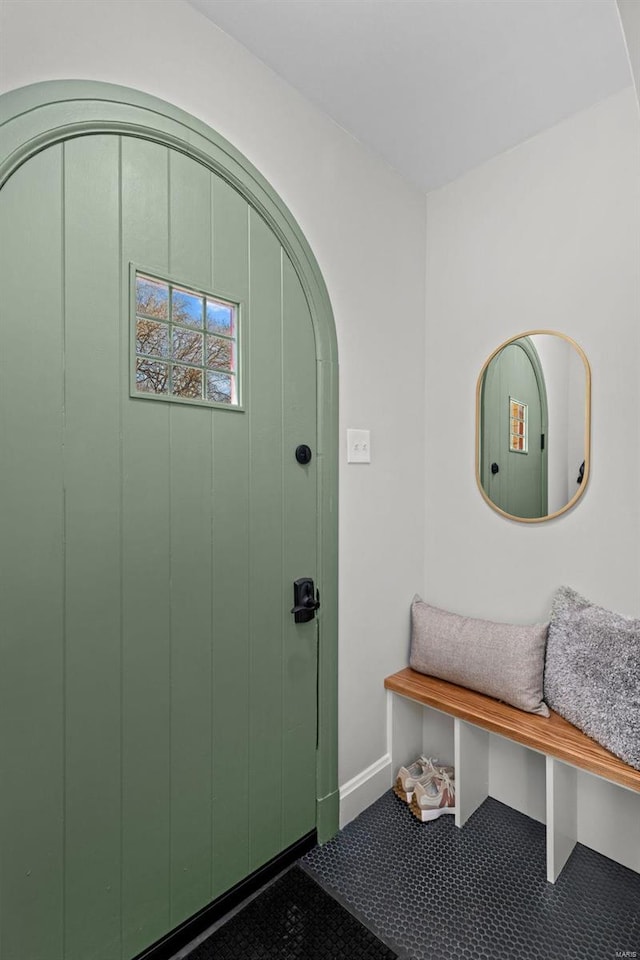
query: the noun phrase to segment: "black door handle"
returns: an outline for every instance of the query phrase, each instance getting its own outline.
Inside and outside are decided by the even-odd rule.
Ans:
[[[499,465],[495,462],[491,464],[491,472],[494,476],[495,475],[499,472]]]
[[[295,623],[303,623],[312,620],[315,616],[315,612],[320,606],[320,599],[319,590],[315,590],[312,578],[302,578],[294,581],[294,605],[291,612],[294,616]]]

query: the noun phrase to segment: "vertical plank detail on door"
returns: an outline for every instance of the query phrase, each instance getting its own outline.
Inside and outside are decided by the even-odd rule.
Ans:
[[[249,760],[251,779],[249,794],[250,814],[250,868],[255,869],[281,851],[282,747],[282,643],[283,619],[282,586],[282,476],[283,472],[281,282],[279,241],[259,215],[252,210],[250,214],[250,289],[251,327],[249,332],[252,361],[250,375],[252,401],[251,406],[250,520],[251,538],[250,565],[250,705]]]
[[[171,737],[170,514],[169,405],[128,398],[128,390],[122,389],[123,485],[123,875],[122,882],[123,952],[126,958],[136,954],[170,929],[170,846],[171,824],[170,795],[171,756],[167,748]],[[133,261],[164,272],[168,270],[168,149],[149,142],[124,136],[122,140],[122,214],[123,264]],[[129,369],[129,340],[127,331],[123,339],[122,370]],[[124,281],[122,317],[129,317],[128,277]]]
[[[120,565],[120,392],[114,385],[114,373],[120,366],[120,290],[119,139],[113,136],[75,138],[65,144],[65,406],[64,458],[66,502],[66,634],[65,897],[65,960],[120,956],[120,819],[121,813],[120,724],[121,720],[120,675],[121,570]],[[99,224],[99,229],[87,229],[87,224]],[[126,395],[127,382],[120,384]]]
[[[34,156],[7,180],[0,195],[2,348],[0,352],[0,650],[0,960],[128,960],[315,827],[316,693],[317,622],[296,626],[290,614],[293,579],[317,575],[316,363],[312,321],[301,284],[275,232],[236,189],[196,160],[150,140],[110,133],[73,137]],[[184,405],[130,396],[130,263],[239,303],[242,409]],[[315,459],[303,468],[294,460],[298,443],[309,443]]]
[[[213,618],[214,641],[212,674],[213,696],[212,715],[213,749],[212,754],[213,796],[212,897],[218,896],[249,873],[249,836],[248,797],[250,782],[248,738],[249,732],[248,632],[249,584],[249,415],[220,410],[213,412],[213,487],[214,491],[213,516],[214,575]],[[248,209],[246,201],[220,178],[212,175],[213,221],[213,279],[216,292],[242,300],[243,359],[246,373],[251,362],[248,332],[252,322],[249,306]],[[244,401],[250,406],[250,385],[244,376]]]
[[[284,586],[283,608],[291,598],[291,582],[301,576],[311,576],[318,583],[316,545],[316,511],[308,506],[316,504],[318,459],[315,408],[316,384],[315,345],[310,312],[299,280],[286,253],[282,251],[283,315],[283,366],[287,373],[282,385],[283,431],[288,443],[283,458],[285,510],[283,518]],[[282,809],[283,846],[290,844],[315,826],[316,746],[316,711],[308,709],[316,700],[317,620],[297,625],[290,616],[286,621],[283,633],[283,782],[291,787],[284,790]],[[300,442],[309,445],[313,454],[311,462],[304,467],[296,462],[293,451]]]
[[[171,598],[171,926],[177,925],[207,904],[210,898],[212,806],[211,753],[212,563],[211,535],[212,519],[212,410],[173,403],[170,408]],[[210,174],[207,169],[175,151],[169,154],[170,186],[170,226],[169,273],[194,286],[211,289],[211,229]]]
[[[4,960],[63,956],[63,805],[64,589],[62,465],[63,353],[62,226],[63,194],[62,146],[56,146],[36,156],[4,185],[2,192],[0,283],[3,319],[0,358],[0,441],[1,445],[0,498],[5,508],[0,515],[0,609],[2,613],[2,669],[0,673],[0,821],[2,825],[0,868],[0,952]]]

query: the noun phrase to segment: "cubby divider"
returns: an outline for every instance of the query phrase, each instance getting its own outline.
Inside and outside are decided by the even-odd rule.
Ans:
[[[547,877],[548,882],[555,882],[568,859],[577,841],[577,773],[576,769],[547,755],[546,760],[546,788],[547,810],[546,823],[547,839],[546,843]]]
[[[455,818],[456,826],[461,827],[471,815],[489,795],[489,732],[466,723],[455,717],[454,722],[456,788],[456,811]]]

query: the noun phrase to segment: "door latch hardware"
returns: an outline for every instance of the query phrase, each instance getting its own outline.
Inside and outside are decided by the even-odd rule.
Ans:
[[[315,616],[315,612],[320,606],[320,599],[319,590],[314,590],[314,581],[310,578],[302,578],[294,581],[294,606],[291,611],[294,616],[295,623],[303,623],[312,620]]]
[[[499,465],[495,462],[491,464],[491,472],[494,476],[495,475],[499,472]]]

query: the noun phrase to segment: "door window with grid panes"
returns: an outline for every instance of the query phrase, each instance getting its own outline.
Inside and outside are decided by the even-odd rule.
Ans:
[[[137,396],[182,402],[239,407],[240,400],[238,384],[239,304],[165,279],[135,271],[135,363],[132,393]]]

